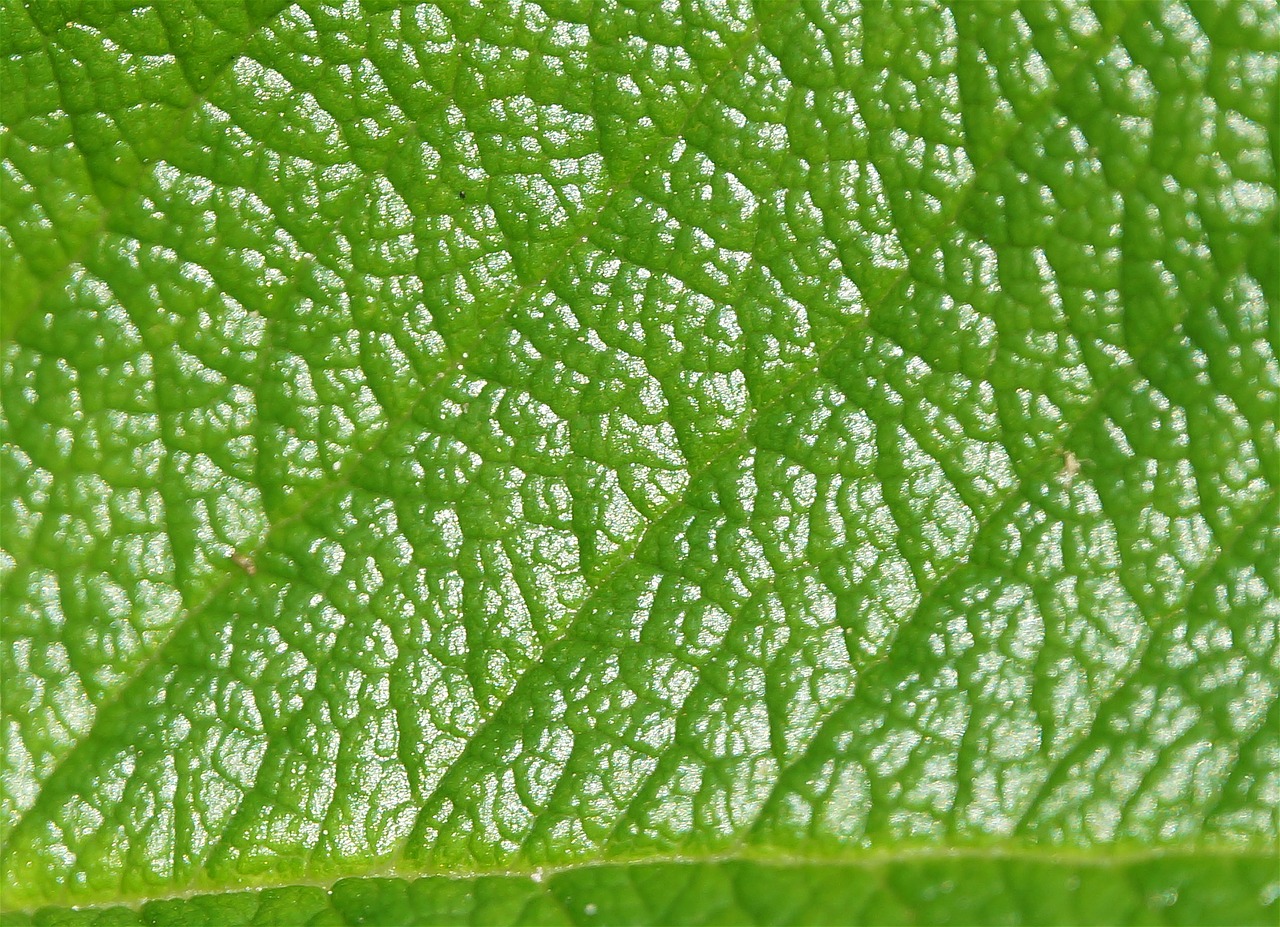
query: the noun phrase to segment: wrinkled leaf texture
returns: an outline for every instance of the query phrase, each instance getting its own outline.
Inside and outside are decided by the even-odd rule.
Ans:
[[[1280,782],[1277,533],[1277,9],[1275,3],[859,3],[849,0],[510,2],[4,2],[2,8],[3,602],[0,880],[6,923],[1276,922]]]

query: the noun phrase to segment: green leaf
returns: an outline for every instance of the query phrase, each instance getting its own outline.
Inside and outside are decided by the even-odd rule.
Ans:
[[[792,0],[413,3],[5,2],[0,7],[2,380],[0,883],[6,923],[253,923],[1172,922],[1275,923],[1280,892],[1280,553],[1277,342],[1280,13],[1275,3],[865,4]]]

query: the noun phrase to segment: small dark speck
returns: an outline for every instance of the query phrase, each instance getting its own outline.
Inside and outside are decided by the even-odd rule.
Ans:
[[[466,195],[464,191],[459,191],[458,196],[460,200],[464,200],[466,199]]]

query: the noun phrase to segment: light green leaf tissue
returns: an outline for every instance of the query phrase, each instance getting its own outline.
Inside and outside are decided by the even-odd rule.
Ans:
[[[0,908],[3,924],[1264,923],[1280,917],[1280,410],[1279,10],[1274,2],[859,3],[854,0],[447,0],[428,2],[2,0],[0,11]]]

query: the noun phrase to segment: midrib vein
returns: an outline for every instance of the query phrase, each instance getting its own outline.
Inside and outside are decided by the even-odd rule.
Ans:
[[[522,859],[506,866],[464,868],[380,866],[344,873],[333,873],[308,879],[250,880],[234,885],[198,885],[156,894],[109,896],[104,893],[89,893],[68,903],[49,904],[37,899],[20,908],[0,907],[5,914],[22,914],[50,908],[81,910],[124,906],[135,910],[151,902],[175,901],[295,888],[331,890],[337,883],[351,879],[396,879],[408,881],[430,877],[461,881],[495,878],[527,879],[536,884],[565,873],[663,865],[706,866],[747,863],[781,869],[829,868],[874,869],[929,862],[1024,863],[1077,868],[1118,868],[1167,860],[1276,860],[1280,865],[1280,844],[1212,843],[1159,846],[1120,845],[1103,847],[1035,846],[1029,844],[871,847],[807,854],[776,847],[741,847],[703,854],[674,852],[572,860],[554,864],[532,865]]]

